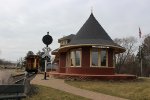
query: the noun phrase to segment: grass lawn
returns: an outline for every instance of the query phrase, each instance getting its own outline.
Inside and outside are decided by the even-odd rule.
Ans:
[[[30,92],[28,97],[22,100],[90,100],[83,97],[77,96],[66,92],[60,91],[59,90],[48,87],[37,85],[32,85],[32,87],[31,92]]]
[[[89,90],[102,93],[115,96],[121,97],[133,100],[150,100],[150,79],[143,78],[141,79],[142,78],[132,81],[66,81],[66,83],[76,87],[79,87],[80,88]]]

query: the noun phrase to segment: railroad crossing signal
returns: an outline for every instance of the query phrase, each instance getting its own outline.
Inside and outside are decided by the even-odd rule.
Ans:
[[[53,40],[53,39],[49,34],[49,32],[47,32],[47,36],[46,34],[42,39],[43,43],[47,46],[51,44]]]
[[[51,58],[49,54],[49,52],[52,50],[48,47],[44,47],[42,50],[44,51],[44,55],[43,53],[42,58],[49,57],[47,58]]]
[[[43,42],[46,46],[46,47],[42,49],[44,51],[44,55],[43,53],[42,58],[46,58],[45,61],[45,67],[44,78],[46,81],[46,73],[47,61],[47,57],[51,58],[49,54],[49,53],[51,50],[48,46],[49,45],[52,43],[53,39],[49,34],[49,32],[47,32],[47,36],[46,34],[42,39]]]

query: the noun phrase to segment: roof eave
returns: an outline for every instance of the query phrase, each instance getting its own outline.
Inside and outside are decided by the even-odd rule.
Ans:
[[[113,48],[114,49],[116,54],[125,52],[126,50],[126,49],[120,46],[109,45],[95,44],[79,44],[77,45],[67,45],[62,47],[57,51],[60,52],[65,52],[69,50],[70,49],[78,47],[89,46],[102,46],[108,48]]]

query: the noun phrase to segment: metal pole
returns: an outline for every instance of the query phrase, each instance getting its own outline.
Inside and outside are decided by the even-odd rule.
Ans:
[[[46,73],[47,63],[47,59],[45,59],[45,67],[44,78],[46,81]]]
[[[143,75],[142,71],[143,73],[142,62],[142,52],[141,48],[142,50],[141,46],[139,46],[140,50],[140,64],[141,72],[141,76]]]
[[[143,72],[142,63],[142,57],[141,59],[141,76],[143,76]]]
[[[48,45],[50,45],[52,43],[53,39],[49,34],[49,32],[47,32],[47,36],[46,34],[42,39],[43,42],[46,46],[46,48],[43,48],[43,50],[45,54],[42,55],[42,58],[45,58],[45,67],[44,78],[46,81],[46,77],[47,63],[49,55],[48,54],[50,50],[49,48],[48,50]]]
[[[52,71],[52,61],[51,63],[51,73]]]
[[[50,59],[51,71],[52,73],[52,62],[51,57]]]
[[[44,78],[46,81],[46,77],[47,65],[47,55],[46,57],[45,62],[45,67]],[[48,46],[47,44],[46,49],[48,52]]]

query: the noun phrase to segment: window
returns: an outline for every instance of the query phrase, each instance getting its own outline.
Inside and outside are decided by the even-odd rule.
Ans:
[[[101,50],[101,56],[100,54],[101,58],[101,66],[106,66],[106,55],[107,57],[106,50],[104,49]]]
[[[98,49],[92,49],[92,66],[98,66]]]
[[[76,66],[80,66],[80,60],[81,56],[80,58],[81,54],[80,52],[82,51],[76,51],[75,56],[75,58]]]
[[[107,53],[107,49],[106,49],[92,48],[91,53],[91,67],[106,67],[108,62]]]
[[[70,52],[68,52],[66,58],[66,67],[69,67],[70,65]]]
[[[66,40],[62,40],[60,44],[62,46],[68,44],[68,41]]]
[[[72,50],[71,53],[71,58],[70,56],[71,60],[71,66],[75,67],[80,66],[81,66],[81,50],[79,49],[75,50]]]
[[[71,51],[71,66],[75,66],[75,52],[73,51]]]
[[[115,53],[113,51],[113,67],[115,67],[116,61]]]

